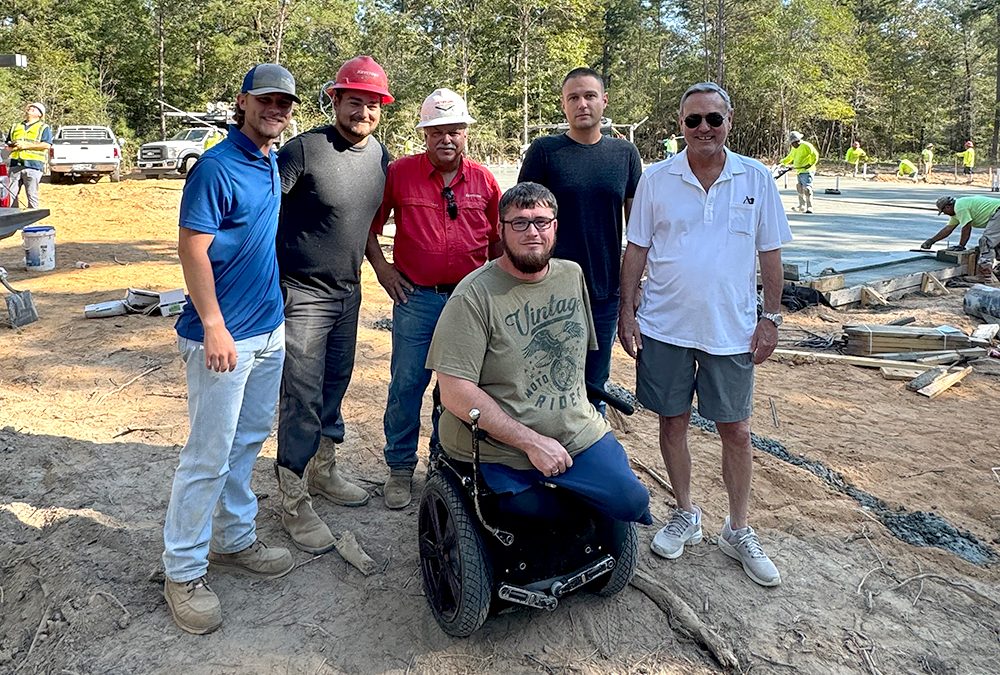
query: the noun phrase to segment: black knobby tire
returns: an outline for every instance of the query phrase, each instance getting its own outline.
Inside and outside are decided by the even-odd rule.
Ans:
[[[608,597],[616,595],[626,588],[634,576],[637,566],[639,553],[637,531],[634,523],[625,523],[624,539],[616,557],[616,565],[607,576],[607,581],[605,585],[595,590],[598,595]]]
[[[199,158],[198,156],[188,156],[182,161],[180,168],[182,174],[187,175],[191,170]]]
[[[460,490],[439,470],[430,477],[421,496],[418,518],[419,550],[424,592],[436,620],[446,634],[458,637],[466,637],[482,626],[488,616],[493,589],[492,571],[482,539],[471,514],[463,501]]]

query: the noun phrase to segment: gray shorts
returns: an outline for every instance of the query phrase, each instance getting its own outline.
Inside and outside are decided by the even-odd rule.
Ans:
[[[713,355],[701,350],[671,345],[642,335],[643,348],[638,353],[636,397],[643,406],[665,417],[679,416],[689,411],[696,391],[699,413],[708,419],[724,423],[741,421],[751,417],[754,370],[751,353],[722,356]]]

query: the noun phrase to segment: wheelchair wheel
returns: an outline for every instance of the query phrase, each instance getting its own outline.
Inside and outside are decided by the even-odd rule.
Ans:
[[[638,560],[638,540],[636,528],[634,523],[624,523],[625,530],[623,540],[616,559],[616,564],[608,576],[608,580],[604,586],[595,590],[598,595],[608,597],[618,594],[629,584],[635,573]]]
[[[420,561],[425,595],[437,622],[447,634],[458,637],[468,636],[482,626],[488,616],[493,589],[492,571],[482,539],[458,488],[440,470],[430,477],[421,496],[418,518],[419,546]]]

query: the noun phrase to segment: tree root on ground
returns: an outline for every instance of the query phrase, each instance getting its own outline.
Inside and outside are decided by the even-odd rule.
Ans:
[[[630,583],[656,604],[669,617],[671,625],[674,630],[691,639],[710,652],[719,664],[727,670],[740,671],[739,661],[729,644],[710,627],[702,621],[691,607],[672,590],[657,581],[642,571],[638,571]]]

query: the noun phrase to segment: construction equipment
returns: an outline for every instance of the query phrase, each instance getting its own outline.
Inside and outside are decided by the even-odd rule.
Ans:
[[[8,274],[4,268],[0,266],[0,282],[11,295],[5,297],[10,326],[15,329],[37,321],[39,317],[30,291],[18,291],[11,286],[7,280]]]
[[[832,195],[842,195],[841,191],[839,188],[840,178],[838,175],[835,180],[835,188],[829,188],[825,189],[824,193]]]

